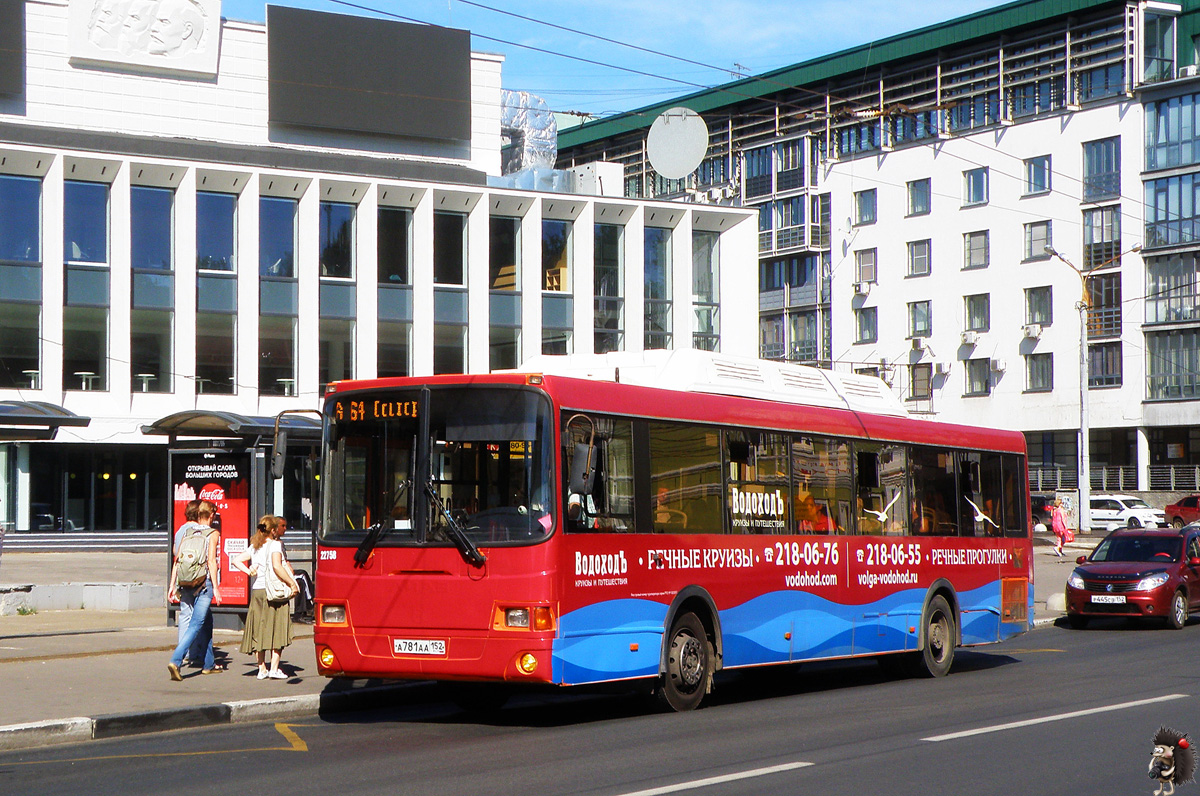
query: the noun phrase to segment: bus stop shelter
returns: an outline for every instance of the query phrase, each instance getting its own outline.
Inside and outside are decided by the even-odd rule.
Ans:
[[[191,410],[171,414],[141,428],[144,434],[168,436],[168,486],[173,522],[164,534],[165,565],[169,574],[172,563],[174,531],[185,522],[184,511],[189,500],[209,500],[218,510],[213,524],[220,532],[218,592],[222,603],[212,609],[217,626],[238,627],[248,607],[251,586],[245,574],[233,568],[230,562],[246,550],[258,518],[267,512],[287,516],[290,529],[313,529],[313,464],[321,435],[321,422],[315,411],[308,414],[284,413],[278,417],[248,416],[225,411]],[[269,460],[274,451],[276,426],[287,435],[287,449],[281,479],[270,477]],[[311,538],[288,540],[288,557],[296,567],[311,557]],[[168,606],[168,618],[173,621],[177,605]]]

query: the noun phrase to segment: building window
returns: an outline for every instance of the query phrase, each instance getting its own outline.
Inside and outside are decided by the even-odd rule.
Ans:
[[[644,349],[668,349],[672,347],[672,287],[671,230],[662,228],[645,227],[644,294],[645,302]]]
[[[377,376],[381,378],[394,377],[406,377],[412,374],[410,360],[412,324],[408,322],[386,322],[380,321],[377,328],[378,339],[377,348]]]
[[[1145,182],[1145,247],[1187,244],[1200,240],[1200,205],[1194,200],[1200,188],[1199,176],[1191,173]]]
[[[990,394],[991,383],[990,376],[990,368],[991,360],[987,358],[966,359],[966,396],[980,396]]]
[[[1118,271],[1089,277],[1086,282],[1089,299],[1088,319],[1087,326],[1089,338],[1120,336],[1122,320],[1121,275]]]
[[[459,374],[465,372],[466,354],[466,326],[458,324],[434,324],[434,360],[433,367],[435,375],[446,374]]]
[[[1173,79],[1175,72],[1175,29],[1176,19],[1174,15],[1151,13],[1148,9],[1144,16],[1143,37],[1143,62],[1144,66],[1143,79],[1147,83]]]
[[[319,349],[318,378],[319,388],[322,394],[329,383],[354,378],[355,325],[354,320],[321,318],[319,324]]]
[[[197,312],[196,320],[196,392],[203,394],[232,394],[236,393],[235,365],[236,315],[211,312]]]
[[[139,186],[130,186],[131,265],[134,270],[146,270],[169,271],[173,270],[173,227],[172,220],[173,192],[168,189]]]
[[[1026,301],[1026,324],[1052,325],[1052,286],[1041,286],[1025,289]]]
[[[907,209],[908,216],[928,215],[931,211],[931,182],[929,178],[907,182],[907,194],[908,198]]]
[[[1084,246],[1084,271],[1107,266],[1120,264],[1121,248],[1120,205],[1108,207],[1083,210]]]
[[[131,391],[136,392],[171,392],[173,388],[172,374],[173,328],[173,312],[161,310],[147,310],[133,309],[131,315],[131,341],[130,357]]]
[[[467,226],[467,215],[458,213],[434,211],[434,280],[435,284],[465,286],[466,271],[465,262]]]
[[[1179,97],[1173,97],[1159,101],[1146,103],[1146,141],[1145,158],[1147,171],[1200,163],[1200,125],[1195,124],[1200,94],[1190,94]]]
[[[294,198],[260,197],[259,226],[259,268],[261,276],[266,277],[293,279],[297,276],[295,267],[298,203]]]
[[[875,188],[854,193],[855,225],[875,224],[877,212],[877,193]]]
[[[572,222],[556,220],[542,220],[542,260],[543,282],[542,289],[546,291],[571,292],[570,269]]]
[[[219,271],[232,272],[236,270],[236,221],[237,195],[198,191],[196,195],[197,219],[196,233],[197,269],[203,271]]]
[[[520,339],[520,328],[494,325],[489,328],[489,370],[515,369],[519,365]]]
[[[1052,247],[1052,239],[1051,220],[1028,223],[1024,225],[1024,237],[1025,241],[1024,256],[1025,261],[1045,260],[1051,256],[1045,249]]]
[[[108,390],[108,309],[99,307],[67,306],[63,309],[63,383],[66,390]]]
[[[1121,190],[1120,169],[1120,137],[1112,137],[1083,144],[1084,165],[1083,202],[1091,202],[1119,198]]]
[[[1146,258],[1146,323],[1158,323],[1188,321],[1198,318],[1200,305],[1200,261],[1193,251],[1161,257]]]
[[[817,324],[817,317],[815,312],[802,312],[789,315],[790,346],[787,357],[789,361],[806,362],[811,363],[817,361],[819,352]]]
[[[693,347],[699,350],[718,351],[720,332],[719,301],[720,262],[718,232],[693,231],[693,308],[695,325],[693,329]]]
[[[988,230],[964,233],[964,269],[988,267],[990,260],[990,235]]]
[[[728,156],[723,155],[707,158],[702,161],[697,171],[697,180],[699,185],[706,186],[720,185],[729,181]]]
[[[1150,333],[1146,335],[1147,347],[1147,366],[1148,398],[1152,400],[1200,398],[1200,331],[1189,329]]]
[[[786,327],[782,315],[768,318],[760,318],[759,324],[760,334],[760,356],[765,359],[774,360],[783,360],[786,355]]]
[[[259,394],[289,396],[296,396],[296,346],[295,342],[296,330],[296,319],[291,317],[273,316],[259,316],[259,361],[258,366]]]
[[[29,263],[40,263],[41,219],[41,181],[35,178],[0,174],[0,260]]]
[[[772,147],[763,147],[747,151],[744,156],[745,171],[744,188],[744,196],[748,198],[768,195],[772,193]]]
[[[963,171],[964,182],[963,197],[963,204],[967,206],[986,204],[989,200],[988,169],[984,167]]]
[[[931,270],[931,239],[919,240],[907,243],[908,261],[908,276],[924,276],[929,274]]]
[[[1122,367],[1122,345],[1120,341],[1116,341],[1088,346],[1088,367],[1089,373],[1088,384],[1089,388],[1098,387],[1120,386],[1123,380]]]
[[[594,344],[596,353],[624,350],[624,308],[623,301],[624,291],[623,226],[597,223],[594,228]]]
[[[405,285],[410,284],[411,246],[410,242],[412,211],[402,208],[379,206],[377,214],[377,262],[378,280],[380,284]]]
[[[908,336],[912,338],[921,337],[927,337],[931,335],[931,302],[927,300],[908,303],[909,332]]]
[[[333,202],[320,202],[320,228],[319,233],[320,275],[326,277],[350,279],[354,278],[354,228],[355,206],[347,203]]]
[[[64,182],[64,258],[69,263],[108,264],[108,205],[109,185],[101,183],[71,181]]]
[[[1053,390],[1053,355],[1050,353],[1026,354],[1026,390],[1030,392],[1047,392]]]
[[[520,291],[520,236],[521,220],[517,218],[492,216],[490,220],[489,239],[489,289],[496,291]]]
[[[990,329],[990,293],[965,296],[965,329],[974,331],[985,332]]]
[[[1051,190],[1051,158],[1048,154],[1024,160],[1024,176],[1023,195],[1029,196],[1047,193]]]
[[[927,400],[932,398],[932,382],[933,368],[932,363],[917,363],[910,366],[910,392],[909,399],[914,400]]]
[[[860,282],[873,283],[877,281],[877,249],[860,250],[855,252],[856,272],[856,281]]]
[[[776,191],[780,193],[804,187],[804,153],[801,139],[796,139],[779,143],[776,147],[777,160]]]
[[[876,343],[878,338],[877,323],[877,307],[865,307],[855,310],[857,334],[855,343]]]
[[[41,308],[39,304],[4,302],[0,304],[0,389],[41,389]]]

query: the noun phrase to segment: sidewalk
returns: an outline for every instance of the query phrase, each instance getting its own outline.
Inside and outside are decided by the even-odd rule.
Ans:
[[[0,615],[0,659],[5,697],[0,702],[0,750],[24,748],[219,723],[284,719],[300,715],[379,706],[401,699],[412,692],[412,684],[332,680],[317,675],[311,625],[295,625],[295,642],[284,651],[282,670],[293,676],[285,681],[257,680],[253,657],[239,653],[240,631],[216,630],[214,637],[218,658],[228,665],[228,672],[202,676],[197,669],[184,669],[184,682],[171,682],[165,667],[178,632],[168,625],[162,598],[167,574],[164,555],[129,553],[5,553],[0,560],[0,588],[87,583],[115,585],[133,584],[156,591],[158,607],[129,610],[38,610],[27,614]],[[1075,557],[1087,553],[1100,538],[1097,534],[1067,546],[1067,558],[1054,557],[1049,539],[1034,540],[1035,587],[1034,625],[1051,624],[1063,611],[1063,588]]]

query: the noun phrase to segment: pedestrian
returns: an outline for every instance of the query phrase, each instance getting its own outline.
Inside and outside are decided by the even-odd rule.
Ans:
[[[290,598],[298,593],[298,587],[292,569],[284,554],[281,540],[287,528],[286,519],[273,515],[264,515],[259,521],[249,548],[231,563],[234,567],[252,577],[250,602],[240,649],[243,653],[256,655],[259,679],[288,679],[279,667],[283,648],[292,643],[293,637],[290,609]],[[285,599],[272,601],[267,598],[267,580],[272,574],[291,588],[291,595]],[[267,650],[271,651],[268,668]]]
[[[1051,529],[1057,539],[1054,551],[1057,556],[1064,557],[1063,544],[1074,541],[1074,535],[1066,525],[1065,516],[1065,511],[1062,507],[1062,498],[1056,498],[1051,507]]]
[[[185,507],[185,521],[175,532],[173,542],[173,560],[179,553],[179,546],[182,539],[193,527],[198,527],[197,518],[197,511],[201,502],[200,500],[190,500]],[[179,609],[177,615],[177,643],[182,640],[190,621],[193,607],[194,592],[189,590],[188,594],[191,599],[178,595]],[[197,638],[188,651],[185,662],[195,666],[200,666],[204,656],[204,651]],[[172,590],[175,585],[175,579],[173,576],[168,586],[167,603],[174,602],[176,598],[172,598]]]
[[[212,641],[213,622],[210,607],[214,604],[220,605],[219,586],[220,581],[219,556],[219,533],[209,525],[215,509],[210,501],[199,501],[196,524],[181,538],[170,578],[171,588],[167,598],[174,599],[177,593],[180,601],[189,600],[192,604],[192,612],[187,626],[168,664],[168,669],[172,680],[181,681],[180,667],[185,654],[195,641],[203,651],[203,674],[213,674],[224,670],[215,663]]]

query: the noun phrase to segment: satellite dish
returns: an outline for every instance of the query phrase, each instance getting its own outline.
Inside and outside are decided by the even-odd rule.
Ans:
[[[647,150],[650,163],[657,173],[668,179],[682,179],[697,169],[708,149],[708,127],[696,112],[684,107],[675,107],[665,111],[654,120],[647,137]]]

